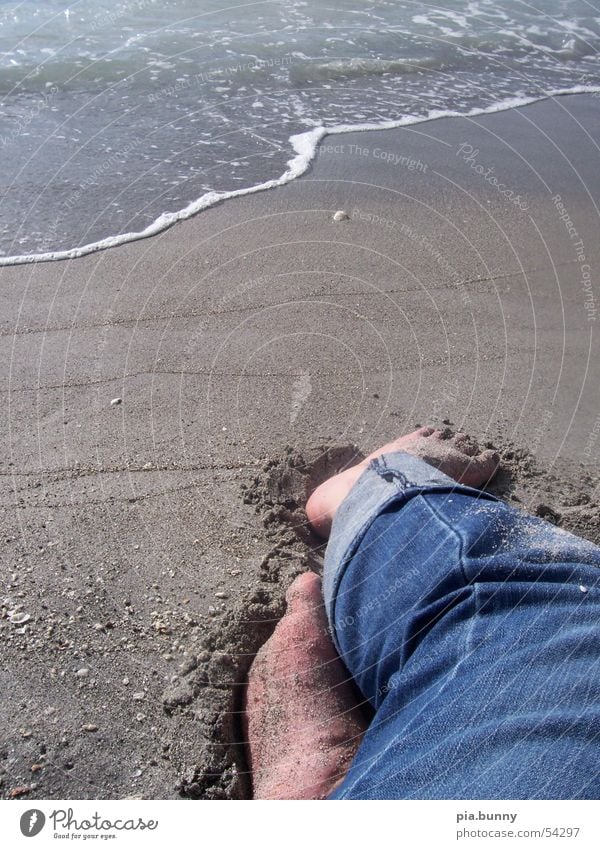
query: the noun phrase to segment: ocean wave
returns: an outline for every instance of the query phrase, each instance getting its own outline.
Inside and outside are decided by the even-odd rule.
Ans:
[[[167,229],[177,222],[187,219],[208,208],[228,199],[238,197],[281,186],[294,180],[306,172],[315,156],[319,144],[325,136],[355,132],[392,129],[447,117],[471,117],[503,111],[523,106],[549,98],[578,93],[600,93],[600,86],[580,85],[569,88],[553,90],[539,96],[511,97],[488,106],[464,111],[436,109],[423,116],[406,116],[399,120],[370,123],[345,124],[328,127],[316,127],[308,131],[290,136],[289,143],[295,155],[288,161],[285,172],[276,178],[254,185],[228,192],[207,192],[178,211],[161,213],[149,226],[140,231],[118,234],[73,249],[0,257],[0,267],[77,258],[105,249],[150,237]]]

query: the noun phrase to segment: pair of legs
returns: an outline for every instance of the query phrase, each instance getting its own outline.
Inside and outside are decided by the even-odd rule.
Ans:
[[[388,445],[318,488],[307,503],[307,517],[320,536],[331,535],[325,569],[326,614],[318,576],[308,572],[296,580],[288,593],[288,611],[257,656],[250,673],[246,703],[247,730],[255,798],[507,798],[593,797],[598,787],[594,740],[600,729],[600,702],[596,658],[600,605],[597,586],[600,552],[596,547],[473,491],[492,477],[499,459],[490,451],[482,452],[466,437],[423,428]],[[374,715],[367,728],[363,705]]]

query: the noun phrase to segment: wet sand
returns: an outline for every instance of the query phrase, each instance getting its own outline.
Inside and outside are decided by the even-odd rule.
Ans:
[[[506,469],[497,486],[507,499],[597,540],[597,467],[600,433],[598,347],[598,228],[600,98],[579,94],[478,118],[447,118],[404,129],[327,136],[309,174],[279,189],[228,201],[156,237],[75,260],[0,269],[0,389],[3,399],[0,513],[3,591],[0,630],[3,646],[0,764],[3,795],[29,798],[234,797],[249,793],[236,747],[238,692],[249,659],[282,611],[282,594],[294,574],[321,561],[301,523],[305,488],[353,455],[352,445],[365,452],[418,424],[449,422],[504,452]],[[333,222],[335,210],[344,210],[350,219]]]

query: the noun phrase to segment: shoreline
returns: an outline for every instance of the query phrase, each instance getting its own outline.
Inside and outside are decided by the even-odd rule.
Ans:
[[[246,663],[282,613],[285,591],[294,575],[308,568],[319,570],[323,552],[306,535],[302,509],[308,490],[338,465],[422,424],[450,425],[503,452],[503,470],[495,484],[502,499],[583,536],[600,542],[600,438],[597,303],[600,99],[582,93],[483,116],[438,120],[389,131],[365,131],[324,143],[309,173],[274,190],[231,199],[154,236],[70,261],[31,263],[0,268],[1,433],[6,449],[0,460],[0,525],[7,564],[0,629],[6,652],[0,679],[6,699],[0,726],[5,772],[1,795],[45,799],[176,798],[236,798],[248,795],[237,725]],[[344,210],[349,218],[334,222],[335,210]]]
[[[5,257],[0,256],[0,267],[4,267],[41,262],[51,262],[77,258],[158,235],[180,221],[184,221],[224,201],[280,187],[306,174],[318,153],[318,146],[326,137],[356,133],[393,130],[447,118],[472,118],[525,107],[545,100],[581,94],[600,95],[600,86],[578,85],[570,88],[553,90],[538,96],[511,97],[504,101],[485,107],[479,107],[463,113],[452,110],[433,110],[426,116],[408,116],[398,121],[388,121],[377,124],[338,125],[331,128],[320,127],[290,136],[288,140],[296,155],[287,162],[288,169],[281,175],[252,186],[228,192],[207,192],[177,212],[163,212],[142,231],[115,235],[78,247],[34,254],[16,255]]]

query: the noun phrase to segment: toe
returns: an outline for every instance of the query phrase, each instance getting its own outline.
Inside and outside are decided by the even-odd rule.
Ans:
[[[470,459],[468,467],[460,480],[467,485],[475,487],[481,486],[489,481],[493,476],[497,470],[500,458],[498,454],[492,450],[486,450],[475,456]]]
[[[454,435],[451,440],[458,449],[468,456],[476,456],[479,452],[479,448],[475,442],[465,433],[459,432]]]
[[[317,605],[322,603],[321,586],[321,579],[313,572],[308,571],[298,576],[293,582],[287,591],[286,596],[288,611],[291,611],[299,606],[306,604],[312,606]]]
[[[430,426],[424,426],[417,429],[411,436],[427,437],[432,435],[434,432],[434,428]]]
[[[495,450],[487,449],[479,454],[478,457],[482,467],[485,469],[488,474],[488,480],[496,472],[500,462],[500,455]]]

